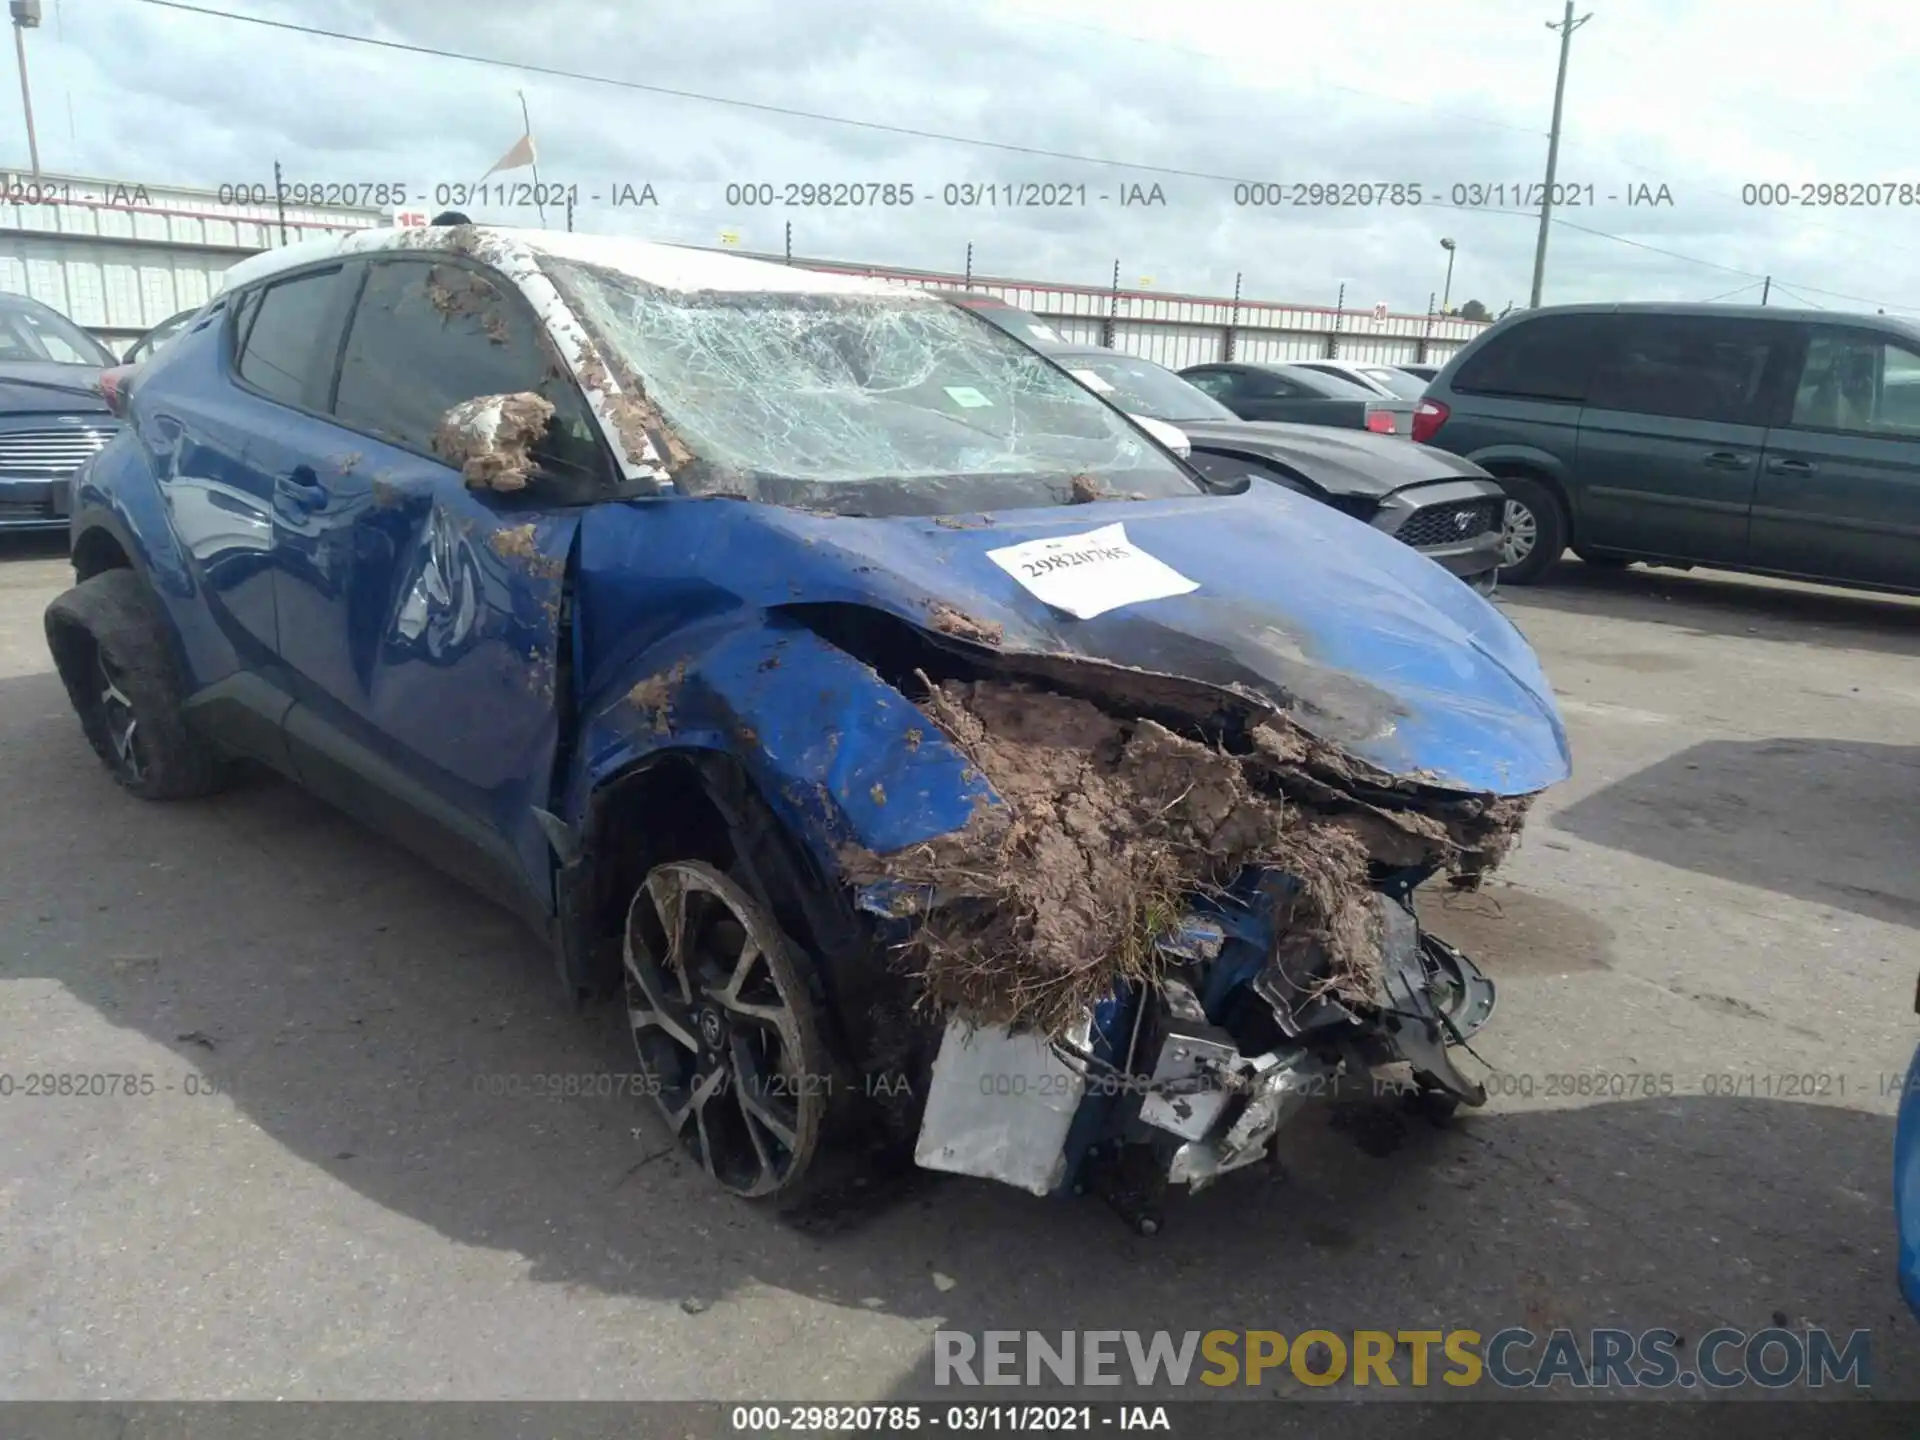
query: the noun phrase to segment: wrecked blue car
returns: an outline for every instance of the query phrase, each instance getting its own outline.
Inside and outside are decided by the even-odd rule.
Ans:
[[[47,609],[46,637],[87,738],[122,787],[155,801],[207,794],[264,765],[393,836],[522,915],[546,941],[570,997],[625,1006],[643,1084],[686,1149],[725,1190],[789,1207],[888,1157],[1049,1193],[1099,1187],[1150,1229],[1167,1186],[1197,1187],[1261,1159],[1290,1115],[1338,1077],[1386,1075],[1442,1107],[1486,1098],[1456,1057],[1494,1007],[1492,983],[1415,920],[1417,886],[1476,884],[1518,834],[1530,798],[1569,773],[1567,743],[1548,682],[1516,629],[1469,587],[1391,537],[1288,491],[1212,485],[1063,369],[978,318],[916,290],[622,239],[464,227],[361,231],[252,257],[165,350],[102,385],[123,428],[76,481],[71,534],[76,584]]]

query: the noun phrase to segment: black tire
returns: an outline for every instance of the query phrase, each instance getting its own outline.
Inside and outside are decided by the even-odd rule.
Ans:
[[[624,945],[628,1013],[640,1072],[681,1147],[720,1189],[781,1211],[805,1206],[837,1177],[829,1139],[834,1101],[846,1083],[821,1034],[805,952],[782,931],[766,907],[740,881],[704,861],[670,861],[653,867],[631,901]]]
[[[87,738],[116,781],[133,794],[148,800],[186,799],[214,793],[232,783],[232,767],[216,749],[189,729],[183,710],[185,685],[174,654],[168,621],[145,581],[134,570],[108,570],[66,591],[50,604],[43,619],[50,651]]]
[[[1566,547],[1569,527],[1567,515],[1556,495],[1543,484],[1523,476],[1497,476],[1507,495],[1503,512],[1503,531],[1512,534],[1515,544],[1530,523],[1531,542],[1511,562],[1503,557],[1499,571],[1500,583],[1520,585],[1532,583],[1559,560]]]

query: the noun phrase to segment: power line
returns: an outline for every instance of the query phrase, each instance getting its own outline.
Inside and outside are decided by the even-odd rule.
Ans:
[[[866,120],[700,92],[415,43],[368,36],[188,3],[184,0],[134,0],[139,3],[170,10],[335,41],[623,89],[916,138],[1154,174],[1232,184],[1262,183],[1245,177],[1176,167],[1129,162]],[[1432,201],[1433,208],[1540,220],[1686,263],[1758,280],[1762,275],[1612,234],[1557,217],[1526,211],[1467,206]],[[1803,290],[1889,309],[1919,309],[1801,286]]]
[[[947,143],[968,145],[1006,152],[1140,172],[1231,183],[1257,183],[1242,177],[1093,156],[849,117],[596,74],[401,41],[378,38],[170,0],[134,0],[139,3],[180,12],[244,23],[308,36],[376,47],[394,51],[512,69],[525,73],[750,110],[763,113]]]
[[[1830,308],[1808,299],[1776,281],[1773,285],[1773,288],[1786,295],[1815,310],[1826,310]]]
[[[1715,303],[1749,291],[1757,287],[1763,282],[1752,282],[1732,290],[1691,303]]]

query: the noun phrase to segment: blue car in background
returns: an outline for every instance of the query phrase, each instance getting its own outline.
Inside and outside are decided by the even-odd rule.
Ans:
[[[1432,879],[1472,886],[1515,839],[1531,798],[1570,772],[1553,691],[1512,623],[1438,566],[1375,528],[1278,487],[1217,486],[1047,359],[932,294],[623,238],[457,227],[353,232],[247,259],[180,335],[106,388],[124,428],[78,479],[70,531],[76,584],[47,609],[47,640],[87,739],[124,789],[154,801],[210,794],[259,766],[289,777],[517,911],[544,940],[571,997],[622,999],[648,1096],[720,1188],[785,1208],[877,1152],[1052,1195],[1124,1169],[1147,1229],[1162,1186],[1201,1186],[1264,1155],[1283,1122],[1332,1078],[1387,1067],[1440,1109],[1486,1098],[1454,1057],[1494,1008],[1492,982],[1414,919],[1413,890]]]

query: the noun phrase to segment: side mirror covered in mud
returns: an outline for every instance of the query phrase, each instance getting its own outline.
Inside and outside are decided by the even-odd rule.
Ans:
[[[468,488],[510,495],[530,492],[528,497],[571,504],[596,498],[591,492],[602,486],[597,446],[590,436],[578,436],[550,400],[535,391],[480,396],[455,404],[444,413],[432,444],[437,455],[460,470]]]

